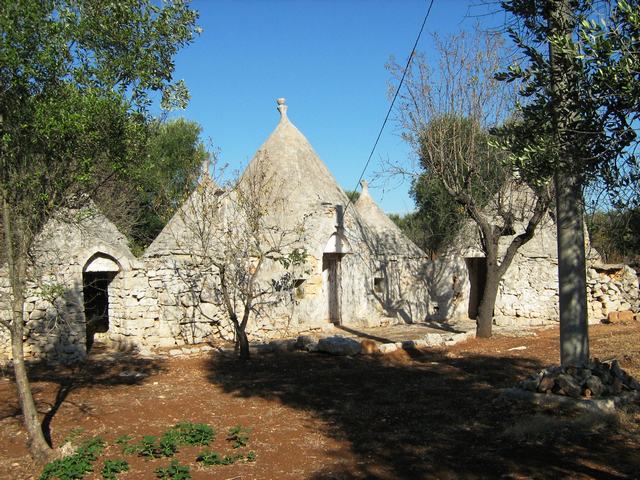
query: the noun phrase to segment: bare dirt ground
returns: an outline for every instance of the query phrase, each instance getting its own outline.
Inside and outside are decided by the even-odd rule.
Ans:
[[[123,354],[114,360],[97,355],[74,369],[34,367],[31,373],[36,401],[54,447],[71,437],[78,439],[101,436],[110,444],[95,465],[95,472],[84,478],[98,478],[104,459],[126,458],[132,468],[118,479],[154,479],[154,469],[170,464],[167,458],[148,460],[132,455],[123,455],[115,440],[122,435],[159,435],[179,421],[207,423],[219,432],[211,448],[223,454],[235,453],[225,438],[228,428],[238,424],[251,429],[247,450],[256,452],[256,461],[224,466],[201,467],[194,460],[202,447],[183,447],[175,457],[190,467],[193,479],[274,479],[581,478],[611,479],[640,478],[640,406],[630,406],[627,412],[608,418],[536,410],[530,406],[497,400],[500,390],[558,360],[558,329],[539,330],[535,336],[472,340],[448,348],[409,352],[401,351],[385,356],[334,357],[311,353],[263,354],[242,365],[229,355],[209,354],[194,358],[142,359]],[[0,479],[36,479],[42,470],[29,459],[12,379],[0,378]],[[618,358],[623,369],[640,378],[640,322],[625,325],[599,325],[590,328],[592,355],[601,359]]]

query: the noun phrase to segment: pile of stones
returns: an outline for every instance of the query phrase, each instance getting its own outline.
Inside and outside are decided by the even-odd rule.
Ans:
[[[586,368],[553,366],[546,368],[534,376],[523,381],[517,386],[528,391],[542,393],[550,393],[575,398],[583,398],[587,399],[618,396],[625,392],[640,391],[640,383],[621,368],[617,360],[605,361],[601,362],[595,357]]]

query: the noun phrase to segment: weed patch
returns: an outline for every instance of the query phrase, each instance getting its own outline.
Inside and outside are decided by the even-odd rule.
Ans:
[[[198,424],[186,422],[182,422],[177,424],[165,433],[164,437],[172,439],[177,445],[208,446],[215,436],[215,432],[213,428],[205,424]]]
[[[75,454],[54,461],[49,463],[45,466],[39,480],[59,479],[57,480],[74,480],[83,478],[85,474],[93,471],[93,463],[103,451],[106,444],[99,436],[86,442],[79,447]]]
[[[250,431],[250,429],[238,425],[234,426],[229,429],[229,434],[226,439],[231,442],[234,449],[244,447],[248,444],[249,438],[248,434]]]
[[[197,457],[196,461],[200,462],[204,465],[208,466],[221,465],[230,465],[244,459],[244,457],[242,454],[232,455],[228,455],[222,456],[216,452],[203,452]]]
[[[188,480],[192,478],[189,467],[178,464],[180,463],[176,460],[174,460],[170,463],[169,467],[163,468],[162,467],[155,470],[156,476],[158,479],[165,480]]]
[[[117,480],[117,474],[124,472],[129,470],[129,464],[124,460],[105,460],[103,468],[101,473],[104,480]]]

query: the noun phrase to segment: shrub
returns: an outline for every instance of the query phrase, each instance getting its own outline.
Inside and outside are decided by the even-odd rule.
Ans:
[[[203,424],[196,424],[188,422],[182,422],[177,424],[165,433],[166,437],[174,439],[178,445],[200,445],[204,446],[209,445],[214,438],[216,432],[209,425]]]
[[[173,460],[168,467],[164,468],[159,468],[155,470],[156,477],[162,480],[188,480],[192,478],[188,467],[180,465],[177,460]]]
[[[101,473],[104,480],[117,480],[116,474],[119,473],[124,472],[129,470],[129,464],[124,460],[107,460],[104,462],[104,466]]]
[[[207,466],[218,465],[230,465],[244,458],[242,454],[234,455],[228,455],[222,456],[216,452],[202,452],[197,458],[196,460]]]
[[[229,433],[227,440],[233,442],[232,446],[234,449],[246,446],[249,439],[248,434],[251,430],[238,425],[230,428]]]
[[[75,454],[51,462],[46,465],[40,477],[40,480],[47,480],[56,478],[60,480],[74,480],[83,478],[85,474],[94,470],[92,464],[102,452],[105,446],[105,442],[99,436],[86,442],[79,447]]]

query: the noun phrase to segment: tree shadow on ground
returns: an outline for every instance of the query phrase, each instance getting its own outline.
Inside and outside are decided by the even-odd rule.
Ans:
[[[102,350],[88,356],[86,360],[70,365],[52,365],[46,362],[30,362],[28,366],[33,395],[50,390],[41,384],[46,383],[52,383],[57,385],[54,397],[51,401],[40,399],[37,403],[37,409],[43,416],[41,425],[47,442],[52,446],[51,431],[51,423],[62,405],[69,401],[68,397],[74,390],[82,388],[97,388],[121,385],[133,385],[142,383],[150,376],[165,370],[163,359],[152,359],[139,357],[134,352],[125,350]],[[0,420],[10,417],[16,417],[22,415],[17,400],[0,408]],[[80,402],[74,404],[79,410],[88,413],[91,408]]]
[[[209,361],[209,379],[227,392],[243,397],[257,397],[276,400],[287,406],[306,411],[323,421],[326,427],[324,435],[348,442],[354,461],[346,461],[337,451],[334,462],[310,478],[324,479],[513,478],[592,478],[609,479],[628,478],[624,472],[640,471],[640,463],[634,450],[612,429],[605,430],[584,426],[581,431],[568,431],[561,435],[542,435],[538,437],[518,439],[504,433],[525,418],[536,418],[532,407],[500,401],[499,390],[544,367],[536,359],[476,355],[450,359],[441,352],[423,352],[413,351],[391,356],[345,358],[303,353],[261,355],[244,364],[229,356],[216,356]]]

